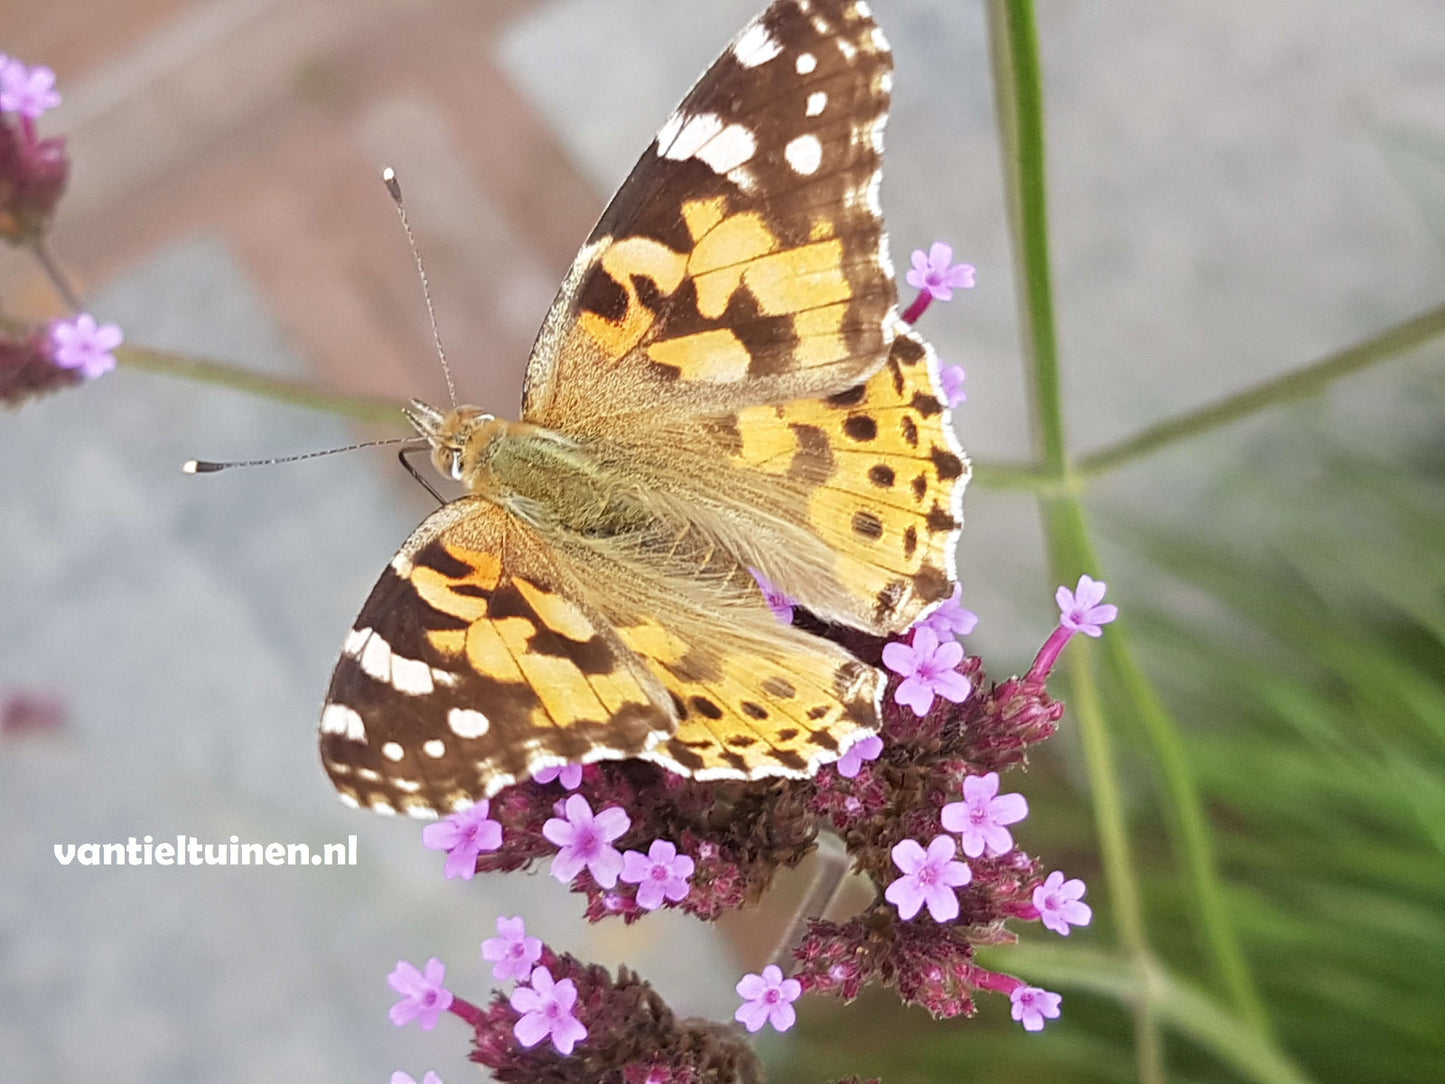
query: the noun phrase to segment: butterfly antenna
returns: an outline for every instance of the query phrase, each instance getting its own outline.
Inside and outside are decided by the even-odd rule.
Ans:
[[[382,179],[396,207],[412,253],[420,280],[436,349],[441,361],[445,376],[451,405],[458,406],[451,372],[440,336],[426,272],[405,209],[400,185],[394,170],[388,166],[382,170]]]
[[[394,438],[364,442],[336,448],[282,457],[257,460],[226,462],[218,462],[199,460],[188,460],[182,467],[183,472],[190,474],[212,473],[231,468],[265,466],[294,462],[367,448],[406,443],[418,444],[417,437]]]

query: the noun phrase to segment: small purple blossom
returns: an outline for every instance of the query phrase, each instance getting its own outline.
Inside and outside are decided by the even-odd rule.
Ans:
[[[39,119],[46,111],[59,105],[62,97],[54,89],[56,80],[53,70],[43,65],[30,67],[12,58],[0,66],[0,111],[15,113],[31,121]]]
[[[792,624],[794,617],[794,600],[777,589],[768,578],[756,569],[748,568],[757,583],[770,610],[778,621],[783,624]]]
[[[549,1037],[558,1053],[567,1056],[571,1054],[575,1045],[587,1036],[588,1030],[575,1016],[573,1011],[579,995],[572,979],[564,979],[555,982],[548,967],[538,967],[530,974],[530,985],[517,986],[509,998],[510,1006],[522,1015],[512,1031],[521,1046],[529,1048]]]
[[[1010,999],[1012,1004],[1011,1013],[1013,1019],[1021,1022],[1026,1031],[1036,1032],[1042,1030],[1046,1019],[1057,1019],[1060,1014],[1061,995],[1033,987],[1021,985],[1011,992]]]
[[[930,627],[936,634],[940,642],[947,643],[950,637],[965,636],[973,632],[979,620],[977,614],[961,605],[961,584],[956,584],[952,595],[941,603],[924,618],[917,623],[917,627]]]
[[[79,369],[85,379],[93,379],[115,368],[116,360],[111,352],[123,342],[123,334],[116,324],[98,324],[89,313],[81,313],[72,319],[52,321],[49,329],[52,357],[55,366],[66,369]]]
[[[950,408],[956,407],[965,401],[967,397],[963,387],[966,375],[963,367],[955,365],[941,367],[939,375],[941,388],[947,404]]]
[[[396,1026],[403,1026],[417,1019],[422,1030],[433,1030],[442,1014],[452,1003],[454,995],[444,987],[445,967],[439,959],[433,957],[427,962],[423,974],[407,961],[400,961],[387,980],[392,988],[403,995],[403,1000],[392,1005],[388,1016]]]
[[[490,802],[484,799],[471,807],[425,827],[422,834],[423,845],[428,849],[449,852],[444,871],[446,879],[459,877],[468,881],[475,875],[477,857],[483,852],[495,851],[502,846],[503,832],[500,823],[489,817]]]
[[[799,980],[784,977],[778,965],[768,964],[760,974],[751,973],[744,976],[736,985],[736,991],[745,1001],[736,1011],[734,1018],[750,1032],[757,1032],[768,1022],[779,1032],[788,1030],[796,1022],[796,1013],[792,1004],[801,994],[802,990]]]
[[[560,849],[552,864],[552,875],[561,882],[569,883],[585,866],[601,888],[613,888],[623,868],[622,854],[610,844],[630,828],[630,819],[621,807],[612,806],[594,815],[590,805],[581,795],[573,794],[567,798],[563,808],[565,818],[548,819],[543,827],[543,835]]]
[[[493,978],[499,981],[519,980],[524,982],[530,975],[534,964],[541,958],[543,948],[541,939],[526,935],[523,917],[499,917],[496,924],[498,936],[484,940],[481,945],[482,959],[493,963]]]
[[[1080,899],[1086,891],[1085,883],[1078,879],[1065,880],[1062,871],[1053,871],[1043,883],[1035,887],[1032,894],[1033,905],[1038,910],[1043,926],[1065,937],[1070,933],[1070,926],[1083,926],[1091,923],[1092,909]]]
[[[1063,585],[1057,589],[1056,600],[1061,612],[1060,623],[1064,628],[1097,638],[1103,633],[1101,626],[1115,620],[1118,612],[1116,605],[1101,603],[1106,591],[1106,584],[1092,579],[1089,575],[1083,574],[1073,592]]]
[[[624,853],[620,880],[638,885],[636,900],[639,906],[647,910],[655,910],[661,907],[665,899],[677,902],[685,898],[690,890],[688,882],[695,869],[695,862],[690,856],[678,854],[675,845],[668,841],[659,839],[653,841],[647,855],[631,850]]]
[[[853,744],[843,756],[836,762],[836,770],[840,776],[851,779],[857,776],[864,762],[876,760],[881,754],[884,748],[882,740],[876,735],[868,735]]]
[[[402,1071],[395,1071],[391,1078],[390,1084],[417,1084],[416,1080],[409,1074]],[[420,1084],[443,1084],[442,1078],[434,1071],[428,1071]]]
[[[947,301],[952,299],[954,289],[971,289],[975,284],[975,267],[967,264],[952,264],[953,250],[947,243],[935,242],[926,255],[921,249],[912,253],[912,268],[906,275],[907,283],[917,289],[926,291],[936,300]]]
[[[581,785],[583,777],[583,766],[579,764],[567,764],[567,765],[547,767],[540,769],[533,774],[532,778],[535,783],[545,785],[560,780],[564,788],[568,790],[575,790]]]
[[[963,781],[963,801],[949,803],[942,809],[941,820],[944,829],[959,835],[965,855],[974,859],[987,852],[991,858],[1006,853],[1014,847],[1012,835],[1005,826],[1020,821],[1028,815],[1027,800],[1017,792],[998,796],[999,776],[995,771],[981,776],[970,776]]]
[[[910,707],[920,718],[929,711],[936,695],[957,704],[966,699],[971,691],[970,680],[956,670],[963,657],[963,647],[955,639],[940,643],[937,633],[926,624],[914,628],[911,643],[893,641],[883,647],[882,658],[885,666],[904,679],[895,690],[894,698],[897,703]]]
[[[913,918],[925,904],[934,920],[941,923],[953,920],[960,913],[955,889],[972,881],[972,872],[967,864],[956,860],[957,844],[951,836],[940,834],[931,841],[926,851],[917,841],[910,839],[901,840],[892,850],[893,862],[903,875],[888,885],[884,897],[897,907],[901,918],[908,920]]]

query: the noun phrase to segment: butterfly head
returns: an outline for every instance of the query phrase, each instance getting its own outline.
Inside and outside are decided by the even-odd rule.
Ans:
[[[405,413],[414,428],[432,446],[431,459],[436,469],[446,478],[463,482],[473,470],[487,448],[507,427],[508,423],[476,407],[464,405],[456,407],[445,414],[420,400],[412,399]]]

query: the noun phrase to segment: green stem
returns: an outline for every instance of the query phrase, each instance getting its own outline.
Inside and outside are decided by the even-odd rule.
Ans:
[[[115,351],[118,364],[128,368],[224,386],[239,391],[315,410],[328,412],[359,421],[400,427],[403,417],[401,403],[379,398],[338,395],[322,391],[302,382],[260,374],[232,364],[143,348],[122,346]]]
[[[1044,496],[1059,495],[1061,483],[1040,468],[1015,464],[975,463],[971,464],[970,483],[991,490],[1010,490],[1031,492]]]
[[[1445,304],[1394,326],[1379,335],[1295,371],[1199,409],[1157,424],[1126,440],[1084,456],[1075,467],[1082,476],[1097,476],[1174,444],[1227,425],[1272,406],[1298,400],[1323,390],[1335,380],[1397,356],[1445,333]]]

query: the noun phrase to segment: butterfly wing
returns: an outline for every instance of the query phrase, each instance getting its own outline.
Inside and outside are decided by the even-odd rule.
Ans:
[[[777,0],[740,34],[672,114],[610,204],[566,277],[534,347],[524,391],[523,419],[575,435],[606,437],[636,424],[626,417],[670,411],[693,414],[830,394],[857,383],[883,364],[896,329],[896,290],[886,254],[879,202],[882,138],[891,89],[892,56],[864,4],[849,0]]]

